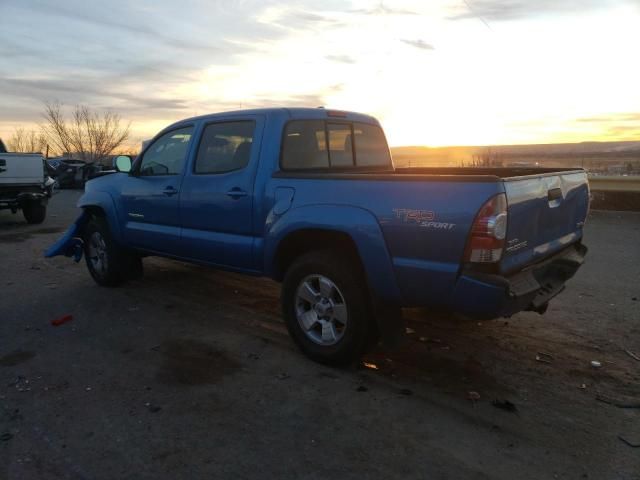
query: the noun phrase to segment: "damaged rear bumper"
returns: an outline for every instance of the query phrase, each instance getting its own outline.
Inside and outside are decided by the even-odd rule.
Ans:
[[[518,312],[527,310],[544,313],[549,301],[564,289],[566,281],[572,277],[583,263],[587,250],[587,246],[577,243],[548,259],[511,276],[505,276],[468,272],[463,272],[457,282],[453,298],[454,309],[460,313],[476,318],[487,319],[510,316]]]
[[[83,212],[67,230],[61,238],[59,239],[45,251],[44,256],[47,258],[63,255],[69,257],[73,257],[76,262],[79,262],[82,257],[83,251],[83,247],[82,232],[89,218],[89,214],[87,212]]]

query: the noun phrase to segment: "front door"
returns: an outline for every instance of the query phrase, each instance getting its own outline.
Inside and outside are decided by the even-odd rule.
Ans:
[[[143,152],[142,157],[136,164],[131,174],[123,183],[121,192],[122,210],[125,240],[128,245],[156,252],[177,255],[180,249],[180,213],[179,208],[180,192],[185,162],[188,154],[194,126],[186,126],[168,132],[159,137]]]
[[[185,175],[180,200],[180,207],[182,222],[182,244],[184,256],[208,263],[253,271],[252,248],[254,236],[252,220],[252,210],[254,198],[253,186],[259,156],[262,125],[262,118],[247,118],[211,123],[205,126],[192,167]]]

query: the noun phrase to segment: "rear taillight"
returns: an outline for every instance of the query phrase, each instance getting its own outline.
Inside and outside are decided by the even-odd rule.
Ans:
[[[498,262],[501,258],[504,246],[507,229],[507,208],[506,195],[502,193],[493,197],[485,203],[478,213],[473,223],[465,251],[465,261],[476,263],[489,263]]]

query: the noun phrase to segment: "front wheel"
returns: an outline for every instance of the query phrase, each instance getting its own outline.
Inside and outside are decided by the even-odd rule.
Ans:
[[[26,221],[30,224],[40,224],[45,220],[46,216],[46,206],[38,202],[31,201],[23,206],[23,214]]]
[[[87,225],[84,234],[84,251],[86,264],[92,277],[99,285],[111,287],[120,285],[128,279],[142,274],[142,261],[139,257],[128,252],[114,242],[110,232],[108,224],[104,218],[94,216]]]
[[[320,251],[306,254],[297,259],[286,273],[282,288],[282,307],[285,321],[290,334],[303,353],[313,360],[321,363],[333,365],[345,365],[357,360],[364,352],[371,331],[369,299],[365,281],[358,265],[353,262],[329,252]]]

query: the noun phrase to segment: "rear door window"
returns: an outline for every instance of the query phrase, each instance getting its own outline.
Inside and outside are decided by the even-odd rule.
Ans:
[[[236,121],[234,122],[224,122],[207,125],[203,133],[198,150],[194,170],[196,174],[212,174],[223,173],[243,169],[249,164],[255,127],[254,121]]]

